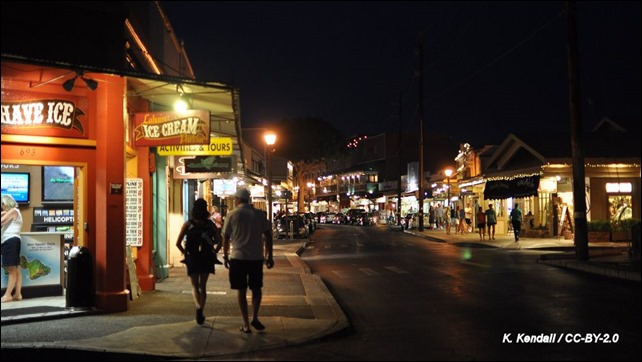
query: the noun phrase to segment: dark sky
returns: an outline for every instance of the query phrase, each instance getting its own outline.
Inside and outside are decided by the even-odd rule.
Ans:
[[[568,131],[570,127],[568,91],[567,24],[565,1],[437,2],[402,1],[350,2],[256,2],[160,1],[179,39],[183,41],[198,80],[221,82],[239,87],[242,127],[262,127],[286,118],[315,116],[325,119],[346,135],[379,133],[398,130],[400,93],[402,101],[402,130],[411,132],[418,130],[419,79],[416,75],[419,37],[423,33],[423,87],[424,127],[450,135],[457,141],[478,144],[498,142],[510,132],[544,129]],[[577,6],[582,106],[582,118],[586,129],[605,116],[617,121],[640,124],[640,56],[640,1],[578,2]]]

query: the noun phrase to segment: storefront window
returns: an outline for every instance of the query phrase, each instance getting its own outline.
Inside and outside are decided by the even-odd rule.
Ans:
[[[632,195],[608,195],[609,212],[609,216],[610,220],[614,221],[618,221],[632,218]]]
[[[551,206],[552,195],[549,193],[545,193],[541,192],[539,196],[539,212],[536,216],[535,226],[544,225],[548,225],[548,220],[553,220],[553,212]]]

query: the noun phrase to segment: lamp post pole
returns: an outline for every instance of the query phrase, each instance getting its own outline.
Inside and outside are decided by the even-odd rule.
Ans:
[[[448,177],[447,180],[448,187],[447,192],[448,205],[450,206],[450,177]]]
[[[266,144],[266,161],[267,185],[268,189],[267,198],[268,205],[267,206],[267,216],[270,223],[272,229],[273,218],[272,209],[272,174],[271,159],[272,147],[276,141],[276,134],[270,132],[264,133],[264,137]]]
[[[449,207],[451,203],[450,200],[450,178],[452,175],[453,174],[453,170],[451,169],[447,169],[446,168],[445,173],[447,177],[447,197],[448,205]],[[450,218],[450,214],[446,217]]]

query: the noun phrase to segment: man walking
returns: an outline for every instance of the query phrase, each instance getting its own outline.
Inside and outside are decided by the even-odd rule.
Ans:
[[[268,270],[274,266],[273,255],[273,242],[270,224],[266,215],[263,211],[255,209],[250,203],[250,192],[245,189],[239,189],[235,196],[238,206],[228,214],[223,226],[224,246],[224,266],[229,269],[229,278],[231,289],[238,290],[238,303],[243,319],[243,326],[239,329],[245,333],[251,333],[250,325],[257,330],[264,330],[265,326],[258,319],[262,296],[263,276],[263,265],[264,259]],[[252,293],[252,306],[253,312],[252,321],[250,322],[246,296],[248,285]],[[264,249],[263,236],[265,237],[265,251]],[[233,248],[230,255],[230,242]]]
[[[515,242],[519,241],[519,237],[521,229],[522,217],[522,212],[520,208],[519,210],[519,204],[515,202],[515,207],[511,210],[510,217],[514,232],[515,238]]]

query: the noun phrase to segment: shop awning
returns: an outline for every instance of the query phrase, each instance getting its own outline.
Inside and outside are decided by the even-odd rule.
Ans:
[[[211,131],[222,135],[237,136],[237,121],[234,109],[237,96],[233,88],[223,86],[218,84],[190,82],[190,80],[184,80],[180,82],[174,82],[170,79],[149,79],[137,77],[128,77],[128,85],[131,87],[127,95],[134,96],[139,96],[146,99],[152,103],[166,108],[173,109],[174,102],[178,99],[178,90],[184,92],[191,109],[206,110],[210,112],[211,122]]]
[[[486,182],[484,192],[484,197],[486,200],[515,198],[522,198],[537,195],[539,186],[540,175],[534,175],[533,176],[517,177],[510,179],[503,179],[488,181]]]

